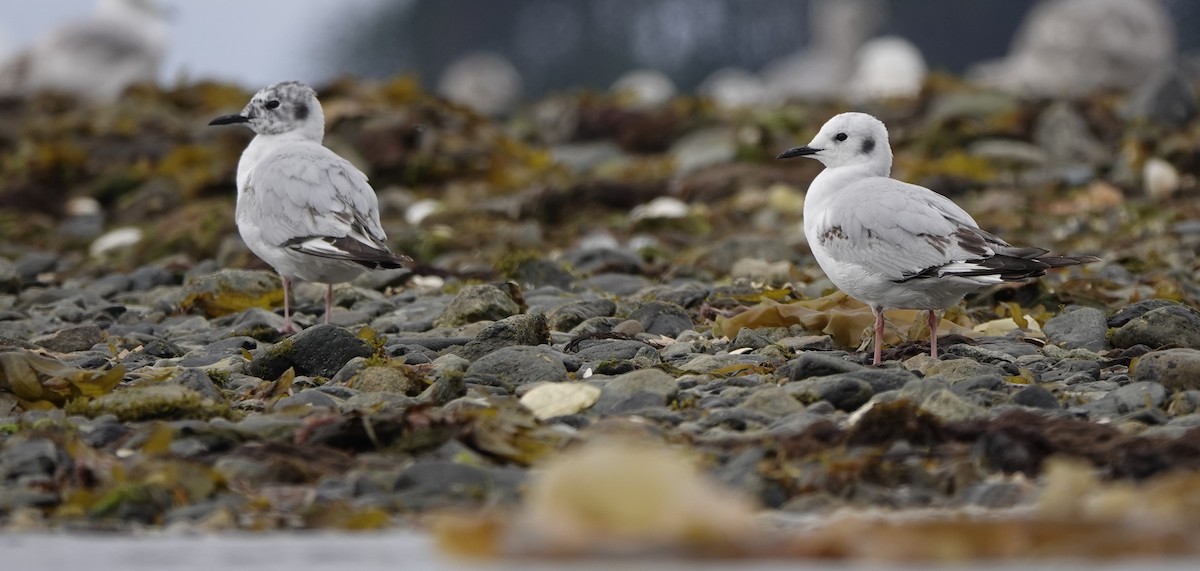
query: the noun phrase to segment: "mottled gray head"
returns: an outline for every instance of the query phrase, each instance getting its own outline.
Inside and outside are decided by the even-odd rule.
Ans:
[[[296,81],[287,81],[274,84],[259,91],[240,114],[219,117],[211,121],[209,125],[219,125],[244,123],[256,133],[266,135],[277,135],[295,131],[307,138],[319,141],[323,137],[324,129],[324,116],[314,90],[306,85]]]
[[[838,167],[854,165],[868,165],[877,176],[887,176],[891,168],[892,158],[887,129],[883,123],[871,115],[854,112],[838,114],[828,120],[811,142],[807,146],[791,149],[779,155],[780,159],[798,156],[806,156],[817,160],[829,167]]]

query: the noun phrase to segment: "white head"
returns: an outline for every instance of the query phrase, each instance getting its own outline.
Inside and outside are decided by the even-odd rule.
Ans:
[[[324,133],[324,118],[322,108],[313,89],[302,83],[295,81],[287,81],[274,84],[259,91],[240,114],[223,116],[213,119],[208,125],[221,125],[243,123],[258,134],[273,135],[294,132],[309,140],[321,141]]]
[[[805,156],[815,159],[830,168],[861,165],[867,168],[876,176],[888,176],[893,161],[886,126],[873,116],[864,113],[850,112],[837,115],[828,120],[811,142],[805,146],[791,149],[779,155],[779,159],[801,156]]]

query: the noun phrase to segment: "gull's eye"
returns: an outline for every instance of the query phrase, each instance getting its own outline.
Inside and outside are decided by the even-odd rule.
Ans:
[[[265,104],[265,108],[269,110],[274,110],[280,106],[280,100],[271,100]]]
[[[844,133],[839,133],[835,135],[834,139],[839,142],[845,141],[848,137],[846,133],[842,132]]]

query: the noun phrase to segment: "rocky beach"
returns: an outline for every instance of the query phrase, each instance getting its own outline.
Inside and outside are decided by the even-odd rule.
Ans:
[[[167,532],[433,530],[449,551],[482,554],[662,553],[693,556],[860,557],[906,560],[985,557],[1196,555],[1200,494],[1200,189],[1200,126],[1190,80],[1173,74],[1135,88],[1072,100],[1023,99],[935,73],[916,99],[858,105],[888,123],[896,158],[892,176],[934,189],[961,204],[986,229],[1010,241],[1104,260],[970,296],[939,325],[940,359],[928,356],[929,329],[916,311],[890,311],[883,367],[870,367],[871,309],[835,290],[808,252],[800,219],[806,188],[821,165],[773,160],[778,152],[804,142],[846,104],[724,105],[687,95],[649,103],[626,91],[559,93],[492,120],[430,95],[411,77],[317,85],[327,115],[327,144],[371,176],[392,248],[417,260],[415,268],[372,272],[335,287],[332,323],[322,324],[323,285],[298,285],[293,318],[303,331],[282,337],[282,282],[239,240],[233,218],[235,168],[250,132],[205,128],[208,119],[240,109],[251,93],[215,82],[133,90],[113,105],[85,106],[51,96],[0,101],[0,530],[6,532]]]

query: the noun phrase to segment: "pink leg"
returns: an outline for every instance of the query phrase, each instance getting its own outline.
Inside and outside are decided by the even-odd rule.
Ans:
[[[881,365],[881,352],[883,340],[884,324],[884,316],[882,307],[871,307],[875,317],[875,330],[874,353],[874,358],[873,365]]]
[[[940,322],[940,316],[933,310],[928,310],[928,321],[930,332],[931,357],[937,359],[938,355],[937,348],[937,329]]]
[[[327,290],[325,298],[325,316],[324,323],[329,325],[332,305],[333,295],[333,288],[332,284],[327,284]]]
[[[294,333],[296,330],[290,319],[290,288],[291,282],[290,278],[281,276],[283,285],[284,297],[284,309],[285,325],[281,331],[286,334],[289,333]]]

